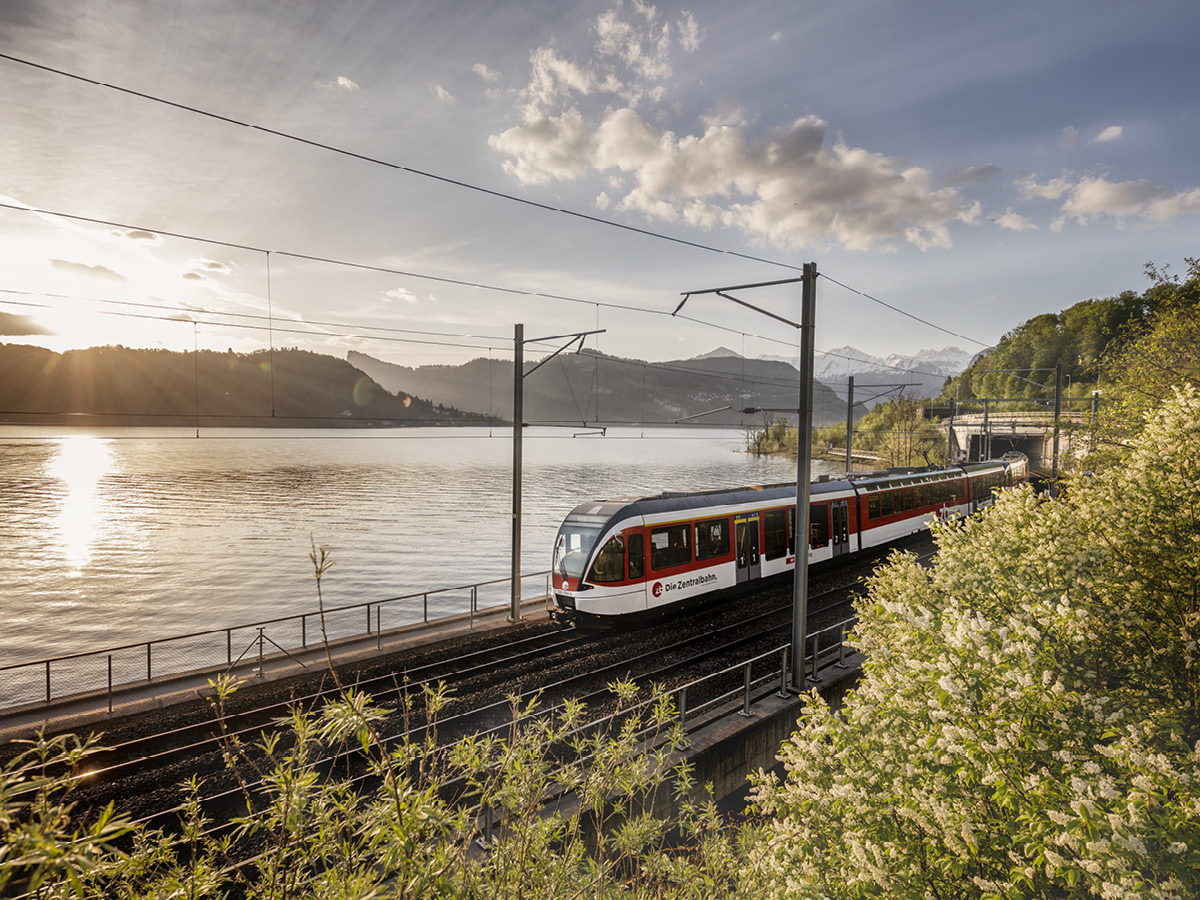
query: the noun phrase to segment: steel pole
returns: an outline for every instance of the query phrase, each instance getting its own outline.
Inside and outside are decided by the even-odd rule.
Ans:
[[[792,689],[800,693],[806,689],[804,671],[807,636],[808,572],[810,512],[811,449],[812,445],[814,342],[816,290],[816,263],[805,263],[803,267],[799,403],[798,410],[798,456],[797,463],[795,548],[792,659]]]
[[[511,587],[511,604],[509,620],[515,622],[520,620],[521,588],[520,579],[522,487],[522,440],[523,418],[523,324],[514,324],[514,354],[513,461],[513,489]]]
[[[849,474],[853,471],[852,464],[852,427],[854,400],[854,376],[850,375],[848,379],[847,417],[846,434],[846,473]]]
[[[1055,367],[1055,375],[1056,381],[1054,411],[1054,424],[1052,456],[1051,498],[1057,498],[1058,492],[1059,449],[1060,429],[1060,421],[1062,394],[1062,363],[1057,363]]]

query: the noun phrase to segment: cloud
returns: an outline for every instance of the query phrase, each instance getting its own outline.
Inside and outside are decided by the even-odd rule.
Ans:
[[[997,166],[989,164],[985,165],[968,167],[950,178],[949,182],[953,184],[983,184],[988,183],[1002,170]]]
[[[339,75],[336,79],[325,82],[319,81],[315,82],[318,87],[328,90],[343,90],[347,92],[355,92],[359,90],[359,86],[348,77]]]
[[[409,304],[414,304],[418,302],[418,298],[410,291],[404,288],[398,288],[384,292],[384,296],[392,300],[397,300]]]
[[[780,42],[782,38],[782,31],[776,31],[771,35],[770,41],[775,42]]]
[[[680,136],[656,129],[629,107],[608,111],[599,122],[590,122],[575,108],[529,122],[488,138],[492,148],[508,156],[504,169],[526,185],[574,179],[592,172],[618,172],[629,176],[633,184],[615,204],[615,209],[638,212],[662,221],[684,221],[699,228],[730,227],[783,248],[794,249],[831,240],[849,249],[865,250],[876,244],[900,239],[923,249],[952,246],[948,224],[974,221],[979,215],[978,204],[969,204],[956,188],[938,183],[929,170],[911,166],[903,160],[828,139],[828,123],[813,115],[755,139],[742,126],[709,125],[703,134]]]
[[[1028,201],[1040,199],[1051,200],[1056,200],[1062,197],[1072,186],[1071,176],[1066,174],[1040,185],[1031,178],[1024,179],[1017,182],[1021,201]]]
[[[181,277],[186,280],[197,281],[207,281],[211,280],[206,275],[192,271],[190,271],[183,274]]]
[[[1038,226],[1029,219],[1024,216],[1009,209],[1003,214],[994,218],[993,221],[1003,228],[1019,232],[1030,230],[1037,230]]]
[[[597,207],[705,228],[727,227],[788,250],[831,241],[854,250],[903,241],[923,249],[952,246],[949,224],[974,222],[980,215],[980,205],[968,201],[955,186],[902,159],[856,147],[830,134],[826,121],[811,115],[774,130],[755,132],[736,103],[724,98],[702,117],[696,134],[677,133],[657,124],[661,117],[637,111],[640,102],[660,103],[667,89],[673,50],[694,51],[700,44],[700,28],[690,14],[671,24],[651,6],[634,0],[603,13],[593,22],[596,42],[590,58],[568,59],[553,46],[538,47],[530,56],[530,79],[520,98],[521,123],[489,136],[489,147],[504,156],[503,171],[525,185],[541,185],[599,175],[608,176],[608,188],[594,200]],[[981,166],[957,176],[969,182],[993,177],[996,167]]]
[[[7,336],[29,336],[36,335],[49,336],[54,334],[54,332],[37,323],[29,316],[0,312],[0,335]]]
[[[199,269],[208,272],[215,272],[221,274],[229,274],[231,270],[230,266],[223,262],[205,258],[195,258],[190,263],[191,269]]]
[[[1068,149],[1072,147],[1077,143],[1079,134],[1078,129],[1073,126],[1066,126],[1060,132],[1060,144],[1064,149]]]
[[[101,277],[123,281],[127,280],[125,276],[103,265],[92,265],[60,259],[51,259],[51,266],[58,270]]]
[[[139,229],[132,229],[126,230],[114,229],[109,232],[112,236],[149,244],[155,246],[160,246],[163,242],[161,236],[153,232]]]
[[[484,63],[478,63],[472,66],[472,71],[488,84],[493,84],[499,82],[503,76],[499,72],[489,69]]]
[[[437,100],[444,105],[450,106],[456,104],[456,98],[447,90],[439,84],[431,84],[430,91]]]
[[[1162,225],[1182,215],[1200,213],[1200,187],[1181,191],[1153,183],[1144,179],[1114,182],[1100,176],[1065,173],[1042,185],[1031,179],[1018,183],[1022,199],[1061,200],[1059,215],[1051,224],[1052,231],[1060,231],[1069,221],[1084,226],[1110,218],[1122,226],[1130,221],[1143,225]]]
[[[1123,127],[1114,125],[1105,128],[1095,137],[1089,143],[1091,144],[1115,142],[1122,137],[1123,131]]]

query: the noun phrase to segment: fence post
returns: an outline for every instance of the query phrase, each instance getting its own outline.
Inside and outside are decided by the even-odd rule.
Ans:
[[[838,660],[834,665],[840,668],[848,668],[845,662],[846,640],[846,629],[843,623],[839,628],[839,653]]]
[[[474,622],[477,606],[477,591],[478,585],[472,585],[471,590],[470,609],[469,626],[470,630],[473,630]]]
[[[776,695],[781,698],[788,698],[789,694],[787,690],[788,678],[788,650],[785,646],[781,651],[780,678],[780,686]]]
[[[428,592],[423,594],[423,621],[428,624]]]
[[[107,658],[107,671],[108,693],[108,713],[111,717],[113,709],[113,691],[112,668],[112,656],[110,652]]]
[[[382,646],[381,619],[380,614],[381,606],[376,606],[375,610],[376,612],[376,624],[377,646],[377,651],[381,652]]]
[[[751,710],[751,665],[749,661],[744,664],[744,680],[743,707],[739,714],[745,717],[749,717],[752,715]]]
[[[51,700],[51,683],[50,662],[48,659],[45,663],[45,675],[46,701],[47,705]]]
[[[302,614],[301,617],[302,645],[302,649],[306,649],[307,645],[306,638],[306,614]]]
[[[258,675],[261,678],[266,676],[263,669],[263,660],[264,650],[263,646],[264,642],[264,628],[260,626],[258,629]]]
[[[812,635],[813,653],[810,680],[817,682],[821,680],[818,674],[819,642],[819,632]]]
[[[227,635],[227,666],[232,666],[232,640],[231,635],[232,629],[227,627],[226,631]]]
[[[367,620],[366,633],[369,635],[371,632],[371,605],[369,602],[366,606],[366,622]]]
[[[152,644],[148,641],[146,645],[147,655],[147,680],[148,682],[152,681],[152,664],[151,660],[152,650]]]
[[[678,704],[680,721],[681,725],[686,725],[687,699],[687,690],[685,686],[679,690],[679,699]]]

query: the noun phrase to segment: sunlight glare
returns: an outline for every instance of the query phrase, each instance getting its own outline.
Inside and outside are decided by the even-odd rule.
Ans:
[[[77,436],[64,439],[60,444],[59,455],[49,463],[49,474],[64,483],[66,491],[56,524],[62,550],[68,562],[77,573],[89,562],[102,514],[103,501],[98,492],[98,483],[112,468],[111,452],[107,441],[90,436]]]

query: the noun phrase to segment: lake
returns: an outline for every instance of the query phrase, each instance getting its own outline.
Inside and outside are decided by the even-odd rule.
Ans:
[[[512,449],[510,428],[451,428],[300,430],[240,429],[137,429],[78,429],[0,426],[0,665],[253,622],[317,609],[310,553],[312,545],[328,547],[334,564],[321,583],[326,607],[347,605],[508,576],[511,556]],[[553,538],[565,513],[584,500],[757,483],[794,482],[794,460],[746,454],[741,430],[609,428],[607,435],[576,435],[569,429],[527,428],[524,443],[522,571],[549,569]],[[464,611],[469,600],[431,600],[430,615]],[[840,471],[835,465],[816,462],[813,473]]]

